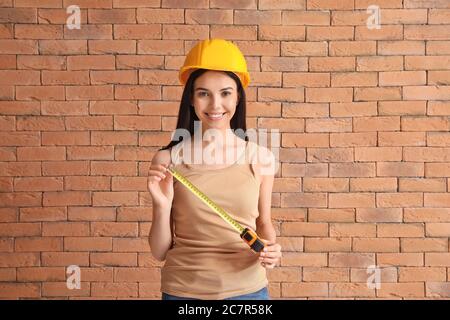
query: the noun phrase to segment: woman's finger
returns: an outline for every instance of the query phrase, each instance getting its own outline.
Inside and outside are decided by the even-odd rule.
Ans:
[[[263,251],[267,252],[276,251],[281,251],[281,246],[277,243],[273,243],[275,244],[267,245],[266,245]]]
[[[272,264],[262,263],[262,266],[267,269],[272,269],[276,266],[273,264]]]
[[[281,252],[277,251],[273,251],[275,252],[268,252],[262,253],[261,252],[260,257],[277,258],[280,258],[281,256]]]
[[[275,263],[280,259],[276,258],[262,258],[260,259],[262,262],[269,263]]]

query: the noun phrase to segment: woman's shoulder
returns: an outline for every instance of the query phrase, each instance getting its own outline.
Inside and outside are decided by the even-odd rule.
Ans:
[[[249,146],[251,149],[250,156],[250,161],[253,165],[257,167],[262,175],[275,175],[276,164],[275,166],[276,160],[274,154],[270,149],[253,141],[249,141]]]
[[[269,160],[273,160],[274,156],[273,152],[270,149],[265,146],[261,145],[256,142],[252,141],[249,141],[249,147],[251,151],[252,158],[251,159],[255,161],[264,163]]]
[[[167,148],[169,149],[161,149],[157,151],[154,155],[152,159],[152,164],[158,164],[167,165],[171,163],[171,148]]]

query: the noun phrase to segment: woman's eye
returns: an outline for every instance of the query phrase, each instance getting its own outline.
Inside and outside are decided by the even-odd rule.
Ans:
[[[226,91],[222,93],[224,94],[222,95],[226,96],[232,93],[229,93],[231,92]]]
[[[201,92],[200,91],[199,96],[203,96],[202,97],[207,95],[207,92]]]

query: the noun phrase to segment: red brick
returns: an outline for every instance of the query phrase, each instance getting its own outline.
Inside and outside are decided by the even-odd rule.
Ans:
[[[116,209],[112,207],[108,208],[108,207],[103,208],[97,207],[68,207],[68,221],[85,221],[89,222],[98,221],[116,221]]]
[[[62,281],[66,280],[66,275],[64,267],[25,267],[21,268],[17,268],[17,282],[25,282],[46,281]]]
[[[355,209],[347,209],[349,208],[343,209],[318,209],[312,208],[307,210],[309,211],[308,215],[308,221],[315,222],[355,222]]]
[[[368,288],[367,283],[330,283],[330,297],[355,297],[353,296],[370,298],[375,296],[375,290]]]
[[[329,267],[367,267],[375,263],[375,253],[329,253]]]
[[[355,152],[354,157],[355,161],[361,162],[366,161],[402,161],[402,147],[359,147],[355,148]]]
[[[450,86],[405,86],[403,92],[403,100],[423,100],[427,99],[434,100],[446,100],[450,99]]]
[[[376,117],[359,117],[354,119],[353,124],[355,132],[360,132],[381,131],[396,131],[400,130],[400,117],[396,117],[394,116],[390,117],[384,116],[380,116]]]
[[[305,252],[349,252],[352,250],[351,247],[352,242],[350,238],[311,238],[309,237],[304,239],[305,243],[304,245],[305,247]]]
[[[424,202],[425,206],[430,207],[438,207],[445,206],[448,202],[449,198],[449,194],[445,193],[425,193],[424,196]]]
[[[330,177],[375,177],[375,165],[372,163],[342,163],[336,164],[330,163]]]
[[[307,10],[332,10],[330,9],[337,10],[350,10],[354,9],[354,1],[347,0],[341,1],[338,3],[334,2],[336,1],[328,0],[313,0],[307,2]]]
[[[185,23],[188,24],[233,24],[233,10],[227,10],[211,9],[207,10],[185,9]]]
[[[366,191],[379,192],[388,191],[392,191],[392,192],[397,190],[397,179],[393,178],[350,178],[350,191],[359,191],[357,192]]]
[[[328,51],[326,43],[320,42],[306,42],[294,41],[285,42],[281,43],[281,55],[283,56],[306,57],[311,55],[316,56],[326,56]]]
[[[440,252],[436,253],[425,253],[425,266],[446,266],[446,267],[450,266],[450,253],[445,253]]]
[[[18,298],[41,298],[41,284],[37,283],[0,283],[0,297],[9,299]]]
[[[402,222],[402,208],[356,208],[356,221],[359,222]]]
[[[221,38],[231,40],[257,40],[257,26],[248,26],[220,25],[211,25],[210,30],[211,38]]]
[[[326,236],[328,233],[328,225],[325,223],[320,223],[298,222],[284,222],[281,227],[281,231],[284,236]]]
[[[328,200],[330,209],[331,208],[366,207],[375,207],[375,195],[368,193],[330,193]]]
[[[355,101],[374,101],[374,100],[378,101],[383,100],[399,100],[401,97],[401,87],[369,87],[367,88],[355,88]]]
[[[80,222],[45,222],[43,224],[42,235],[45,236],[77,236],[75,237],[89,236],[89,223],[85,222],[86,223]]]
[[[137,85],[124,85],[116,84],[115,87],[115,92],[114,99],[119,100],[135,100],[139,99],[148,100],[157,100],[161,99],[160,94],[161,94],[159,86],[155,86],[147,85],[143,86]]]
[[[88,0],[63,0],[63,6],[66,7],[77,4],[80,8],[99,8],[101,9],[106,8],[104,9],[112,8],[112,2],[109,0],[94,0],[96,1]]]
[[[111,186],[110,179],[109,177],[89,177],[83,176],[77,177],[79,176],[71,177],[69,176],[65,178],[65,190],[110,190]]]
[[[380,146],[425,146],[425,132],[378,132],[378,141]]]
[[[34,222],[55,221],[67,221],[67,209],[63,207],[37,207],[33,208],[20,208],[20,222]]]
[[[450,157],[450,148],[417,147],[404,147],[404,160],[409,161],[415,161],[436,162],[444,162],[449,161]]]
[[[303,88],[260,88],[258,91],[258,101],[273,101],[294,102],[304,102],[304,92]]]
[[[423,195],[420,193],[415,193],[410,192],[406,193],[385,193],[377,195],[377,207],[415,207],[423,205]]]
[[[339,119],[306,119],[306,126],[305,131],[308,132],[351,132],[352,123],[351,119],[347,118],[341,118]]]
[[[63,27],[60,25],[43,25],[45,24],[38,25],[34,24],[30,25],[26,24],[17,24],[15,27],[15,38],[18,39],[63,39]]]
[[[326,193],[304,193],[302,194],[282,194],[281,202],[283,207],[326,207]]]
[[[315,282],[313,283],[281,283],[282,291],[282,297],[285,298],[310,297],[328,297],[328,284],[325,282]]]
[[[398,56],[387,57],[381,56],[369,56],[365,57],[357,57],[356,64],[356,71],[389,71],[391,72],[396,70],[400,71],[403,70],[403,58]]]
[[[371,223],[356,223],[358,224],[350,223],[330,223],[330,237],[376,237],[376,225]]]
[[[417,282],[413,282],[409,283],[383,283],[377,293],[377,297],[397,297],[399,296],[408,298],[409,297],[424,297],[424,287],[423,283]]]
[[[96,55],[92,56],[67,56],[67,69],[70,70],[109,70],[114,68],[115,57],[108,55]]]
[[[398,238],[353,238],[352,249],[353,252],[400,252],[400,243]]]
[[[15,252],[34,252],[47,251],[45,252],[54,251],[63,251],[63,241],[62,237],[35,237],[31,238],[30,237],[26,238],[15,238]]]
[[[424,226],[419,223],[410,223],[406,224],[394,223],[387,224],[381,224],[377,226],[377,236],[380,237],[424,237]]]
[[[63,191],[59,192],[43,192],[43,206],[55,206],[76,205],[92,205],[91,199],[90,192],[78,191]]]
[[[281,258],[281,266],[295,266],[316,267],[320,267],[327,266],[327,253],[285,253]]]
[[[379,29],[370,29],[365,25],[363,26],[356,26],[354,31],[355,35],[354,39],[357,40],[403,40],[403,25],[385,25]]]
[[[51,176],[58,175],[56,176],[65,175],[89,175],[89,163],[86,161],[51,161],[42,163],[42,176]]]
[[[55,178],[39,177],[27,178],[15,178],[14,183],[14,187],[15,191],[63,191],[63,178]]]
[[[98,147],[81,146],[79,147],[68,147],[67,152],[68,160],[114,160],[114,151],[112,146]]]
[[[449,218],[448,214],[450,210],[449,208],[404,208],[405,212],[404,216],[405,222],[450,222],[450,218]]]
[[[378,162],[377,165],[377,176],[389,176],[393,177],[397,176],[404,177],[424,177],[424,167],[423,163],[405,162]]]
[[[446,163],[426,163],[426,176],[429,177],[443,177],[450,176],[449,172],[450,168],[450,164]]]
[[[77,29],[72,29],[64,28],[64,39],[84,40],[84,39],[93,41],[97,41],[101,39],[112,39],[112,26],[108,24],[88,24],[83,26],[83,28]],[[94,43],[96,42],[91,42]]]
[[[122,132],[107,131],[103,132],[100,131],[96,132],[91,132],[91,144],[94,145],[137,145],[138,139],[137,132],[130,132],[126,131]]]
[[[67,287],[66,281],[62,282],[53,282],[43,283],[42,290],[42,295],[45,297],[59,297],[63,296],[74,297],[72,296],[88,297],[90,294],[90,288],[91,284],[88,282],[81,281],[80,285],[80,289],[72,290]]]
[[[444,281],[445,280],[441,280],[441,282],[426,282],[426,289],[425,287],[427,297],[440,298],[445,298],[443,299],[450,297],[450,288],[449,283]]]
[[[373,132],[367,133],[330,133],[330,147],[346,147],[367,146],[376,146],[377,142],[377,133]]]
[[[113,98],[113,89],[112,85],[98,85],[96,86],[68,86],[66,89],[67,100],[94,100],[99,97],[103,97],[101,98],[107,100]]]
[[[137,253],[92,253],[90,256],[91,261],[90,265],[95,267],[102,266],[119,266],[130,267],[137,266]]]
[[[377,262],[378,266],[389,266],[389,265],[398,267],[407,266],[424,266],[424,253],[377,253]]]
[[[64,237],[64,251],[87,251],[91,252],[100,251],[112,251],[112,237]]]
[[[74,55],[87,54],[87,40],[39,40],[39,50],[40,54],[49,55]]]
[[[446,192],[446,183],[445,179],[437,179],[415,178],[399,178],[399,191],[403,192],[404,191],[433,192]]]
[[[448,243],[447,239],[439,238],[402,238],[401,241],[401,251],[404,252],[448,252]]]
[[[42,193],[38,192],[23,192],[17,193],[9,192],[0,193],[0,202],[3,206],[8,207],[16,207],[20,206],[25,207],[32,207],[40,205],[42,202]]]
[[[44,252],[41,254],[42,263],[41,261],[42,266],[46,266],[53,267],[59,266],[66,267],[70,265],[84,266],[88,266],[90,262],[89,261],[89,252]]]
[[[424,131],[445,131],[450,126],[450,122],[447,118],[443,117],[433,117],[429,118],[423,117],[402,117],[402,131],[416,131],[420,129]]]

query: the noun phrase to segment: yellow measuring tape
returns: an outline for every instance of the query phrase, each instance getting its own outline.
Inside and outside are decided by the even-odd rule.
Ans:
[[[201,200],[210,208],[227,222],[239,232],[241,237],[250,247],[254,252],[259,252],[263,250],[265,245],[264,243],[257,235],[254,231],[248,228],[245,228],[236,221],[222,208],[215,203],[209,198],[187,179],[172,167],[168,167],[167,170],[181,183],[189,190]]]

